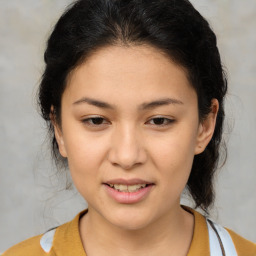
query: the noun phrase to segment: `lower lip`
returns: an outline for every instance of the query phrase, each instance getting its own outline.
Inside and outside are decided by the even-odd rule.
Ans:
[[[104,184],[107,194],[112,198],[119,203],[126,204],[132,204],[140,202],[148,196],[153,186],[154,185],[148,185],[147,187],[139,189],[138,191],[134,192],[121,192],[105,184]]]

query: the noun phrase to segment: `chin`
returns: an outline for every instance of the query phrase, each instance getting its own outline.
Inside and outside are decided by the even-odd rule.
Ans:
[[[124,220],[120,222],[111,223],[113,224],[117,227],[123,230],[129,231],[133,231],[140,230],[145,228],[150,224],[147,222],[144,221],[146,220],[141,221],[137,220],[127,221],[128,220]]]
[[[114,214],[113,213],[109,220],[112,224],[118,228],[129,231],[133,231],[138,230],[145,228],[150,225],[151,222],[153,222],[152,216],[147,216],[147,214],[142,212],[134,212],[128,211],[124,213]]]

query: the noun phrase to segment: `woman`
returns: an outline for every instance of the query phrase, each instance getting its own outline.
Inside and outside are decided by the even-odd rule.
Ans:
[[[248,241],[231,231],[223,228],[189,207],[180,205],[181,192],[187,187],[195,203],[195,208],[201,208],[207,217],[208,209],[214,202],[213,178],[218,162],[224,116],[224,99],[227,89],[227,83],[216,44],[216,37],[206,21],[187,0],[162,0],[158,1],[146,0],[80,0],[71,5],[58,21],[49,39],[45,55],[46,68],[39,89],[39,102],[43,117],[49,125],[52,138],[52,149],[58,164],[68,164],[74,184],[88,204],[88,209],[78,214],[74,220],[15,246],[2,255],[77,255],[81,256],[108,255],[233,255],[256,255],[256,245]]]

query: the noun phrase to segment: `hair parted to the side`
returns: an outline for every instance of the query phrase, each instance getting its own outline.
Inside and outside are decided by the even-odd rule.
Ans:
[[[61,127],[61,98],[65,88],[68,76],[73,69],[83,62],[101,47],[113,45],[122,45],[127,47],[137,45],[150,45],[167,55],[171,60],[185,68],[191,84],[197,93],[199,117],[202,121],[211,110],[211,99],[216,98],[219,102],[219,108],[214,135],[204,152],[195,156],[190,177],[187,184],[188,189],[195,202],[195,206],[202,208],[206,213],[208,208],[214,201],[213,177],[218,164],[220,143],[222,139],[222,132],[224,117],[224,99],[227,89],[227,80],[222,66],[215,35],[208,23],[192,5],[189,1],[184,0],[80,0],[69,6],[65,13],[61,16],[49,38],[44,57],[46,66],[38,92],[38,101],[42,115],[48,124],[50,134],[52,141],[52,151],[57,163],[65,163],[65,159],[60,156],[50,117],[52,114]],[[52,105],[55,113],[50,113]]]

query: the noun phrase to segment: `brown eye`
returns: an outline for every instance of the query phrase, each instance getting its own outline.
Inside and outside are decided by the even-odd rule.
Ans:
[[[152,118],[149,122],[150,124],[158,126],[163,126],[168,125],[174,122],[174,120],[172,119],[167,118],[163,117],[154,117],[156,118]]]
[[[89,118],[83,119],[82,122],[87,125],[92,126],[98,126],[103,125],[108,123],[108,121],[107,121],[102,117],[91,117]]]
[[[166,120],[164,119],[166,118],[155,118],[153,119],[154,123],[154,124],[159,125],[163,125]]]
[[[91,118],[91,120],[90,120],[92,124],[97,125],[99,125],[103,123],[104,119],[102,118]]]

